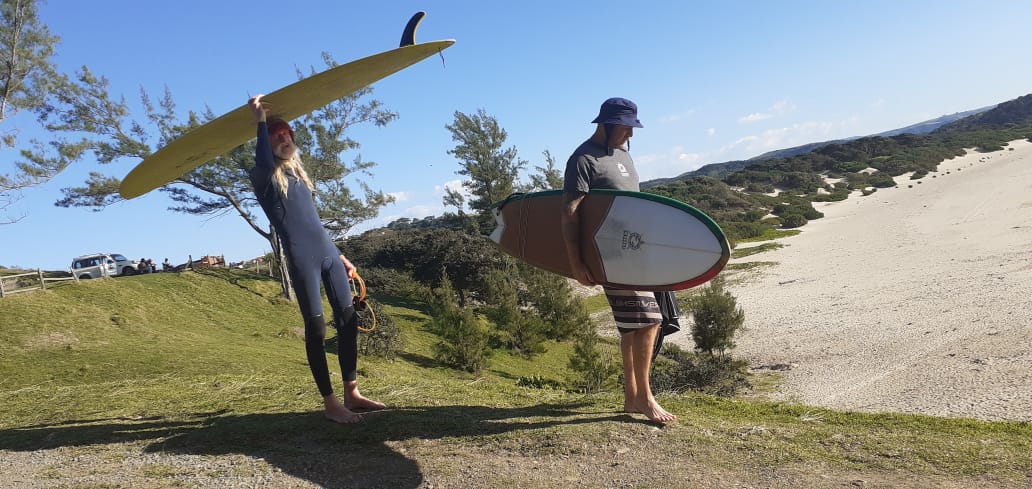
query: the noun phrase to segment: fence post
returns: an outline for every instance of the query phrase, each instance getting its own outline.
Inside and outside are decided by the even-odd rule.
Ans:
[[[41,290],[46,290],[45,282],[42,271],[38,268],[37,270],[41,286]]]
[[[0,277],[0,298],[2,298],[5,296],[4,289],[4,281],[2,277]]]

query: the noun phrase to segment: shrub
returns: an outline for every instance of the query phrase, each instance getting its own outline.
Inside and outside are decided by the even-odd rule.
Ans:
[[[433,327],[441,333],[441,340],[434,345],[434,354],[437,359],[446,365],[473,373],[478,373],[487,365],[488,351],[488,333],[486,328],[469,307],[455,308],[447,313],[432,320]]]
[[[742,389],[751,387],[747,379],[747,362],[743,360],[735,360],[728,356],[717,356],[687,352],[672,344],[666,344],[654,364],[650,379],[651,385],[656,392],[682,393],[688,391],[697,391],[717,396],[732,397]]]
[[[371,328],[375,317],[375,330],[368,332],[360,332],[358,339],[358,350],[361,355],[376,356],[390,360],[394,359],[398,352],[402,350],[404,342],[400,329],[379,303],[371,299],[366,300],[369,311],[358,311],[359,327],[365,329]]]
[[[848,190],[837,190],[829,194],[821,194],[812,198],[813,202],[835,202],[845,200],[848,198],[849,192]]]
[[[442,338],[433,347],[435,357],[445,365],[478,374],[487,364],[488,352],[488,332],[486,328],[469,307],[457,307],[455,292],[446,276],[441,279],[441,286],[433,290],[429,306],[432,318],[429,325],[430,329]]]
[[[371,267],[361,271],[360,273],[369,290],[381,294],[405,299],[418,300],[426,300],[428,293],[427,287],[419,283],[407,273],[393,269],[375,267]]]
[[[571,388],[579,392],[588,393],[600,392],[609,386],[621,368],[614,359],[614,353],[612,348],[606,348],[593,325],[587,324],[575,334],[574,353],[570,358],[569,365],[572,372],[570,379]]]
[[[765,194],[774,192],[775,188],[772,184],[766,183],[750,183],[745,187],[745,191],[751,193],[761,193]]]
[[[798,214],[788,214],[781,217],[782,227],[787,228],[795,228],[804,226],[808,222],[807,218],[802,215]]]
[[[539,389],[550,389],[557,390],[563,388],[560,382],[537,375],[533,375],[529,377],[519,377],[517,380],[516,385],[520,387],[525,387]]]
[[[697,295],[690,298],[687,305],[693,316],[692,335],[697,351],[711,355],[722,354],[734,347],[734,336],[742,326],[745,318],[744,311],[737,305],[737,301],[734,296],[724,289],[724,278],[719,276],[714,279]]]
[[[479,308],[488,320],[495,324],[499,333],[502,346],[509,348],[515,353],[525,357],[529,357],[545,351],[544,343],[546,326],[543,320],[528,307],[520,303],[517,285],[518,276],[510,272],[499,270],[491,270],[485,276],[485,304]]]
[[[525,289],[521,293],[525,300],[527,306],[532,306],[543,323],[543,334],[549,339],[560,341],[570,339],[575,332],[589,324],[590,319],[582,299],[574,294],[568,280],[555,274],[521,264],[520,273]]]
[[[768,219],[761,222],[729,222],[721,223],[721,227],[730,241],[735,241],[744,240],[761,236],[771,228],[771,221]]]

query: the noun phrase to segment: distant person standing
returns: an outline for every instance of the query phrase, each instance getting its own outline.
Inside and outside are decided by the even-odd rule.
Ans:
[[[323,399],[325,417],[338,423],[352,423],[362,420],[354,411],[383,409],[385,405],[360,395],[357,384],[357,336],[358,318],[355,312],[349,280],[355,273],[355,267],[334,245],[321,222],[313,198],[313,186],[303,167],[293,139],[293,132],[287,122],[279,119],[267,120],[267,111],[258,95],[248,101],[257,125],[256,165],[250,172],[250,178],[258,201],[282,240],[290,275],[304,322],[306,354],[313,377]],[[333,311],[334,323],[338,336],[338,358],[344,382],[343,403],[334,395],[325,352],[326,323],[323,314],[321,285],[325,286],[326,294]]]
[[[577,148],[570,157],[565,168],[563,206],[561,219],[563,236],[574,277],[583,285],[596,285],[584,263],[579,246],[579,205],[592,189],[607,189],[639,191],[639,179],[629,153],[629,142],[635,128],[643,127],[637,116],[637,106],[629,100],[622,98],[610,98],[602,103],[598,116],[591,122],[597,124],[591,137]],[[654,422],[668,423],[676,420],[676,416],[666,411],[658,404],[651,390],[649,376],[655,343],[662,317],[659,306],[652,292],[615,289],[604,287],[619,333],[624,376],[624,412],[642,413]]]

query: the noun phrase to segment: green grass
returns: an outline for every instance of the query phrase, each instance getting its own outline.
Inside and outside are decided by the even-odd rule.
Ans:
[[[604,293],[600,293],[591,296],[585,297],[584,302],[590,315],[601,311],[605,311],[609,310],[609,303]]]
[[[476,487],[555,487],[541,464],[558,457],[597,467],[598,480],[580,480],[586,486],[611,485],[612,454],[625,447],[631,450],[620,457],[644,469],[634,476],[638,487],[683,487],[682,482],[700,474],[762,486],[769,467],[803,487],[820,485],[816,474],[889,482],[887,486],[916,487],[906,481],[953,481],[999,487],[1021,487],[1031,481],[1032,425],[1019,422],[985,422],[911,415],[850,413],[753,399],[723,399],[694,394],[659,396],[665,408],[680,415],[680,422],[658,431],[641,417],[622,414],[619,391],[587,396],[558,389],[538,389],[516,386],[522,376],[565,381],[571,345],[550,343],[547,353],[528,359],[497,351],[481,376],[462,373],[440,366],[431,354],[436,337],[426,330],[427,313],[410,303],[381,298],[389,314],[405,333],[406,349],[396,361],[362,357],[359,364],[362,392],[393,407],[357,426],[337,427],[321,419],[319,397],[306,366],[297,307],[276,297],[278,283],[244,272],[214,271],[205,273],[158,274],[94,281],[0,299],[0,465],[8,453],[58,449],[72,457],[122,460],[124,451],[260,459],[293,477],[330,487],[344,477],[394,487],[415,487],[413,481],[433,479],[435,486],[461,486],[464,463],[495,467],[495,477]],[[126,472],[142,481],[178,480],[185,468],[156,462]],[[311,466],[312,453],[348,458],[350,470],[328,476]],[[36,478],[65,480],[90,467],[40,466]],[[604,299],[589,298],[591,309],[605,308]],[[682,461],[678,464],[654,464],[663,459]]]
[[[773,250],[781,248],[785,246],[780,243],[764,243],[756,246],[743,248],[738,246],[732,253],[732,259],[739,259],[759,253]]]
[[[768,229],[761,235],[756,237],[740,239],[737,243],[748,243],[766,241],[798,235],[802,230],[797,229]]]

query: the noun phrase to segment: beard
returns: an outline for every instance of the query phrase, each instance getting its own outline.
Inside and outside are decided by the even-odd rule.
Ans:
[[[273,148],[273,154],[278,158],[282,160],[288,160],[292,158],[295,154],[297,150],[296,146],[292,144],[288,143],[284,143]]]

